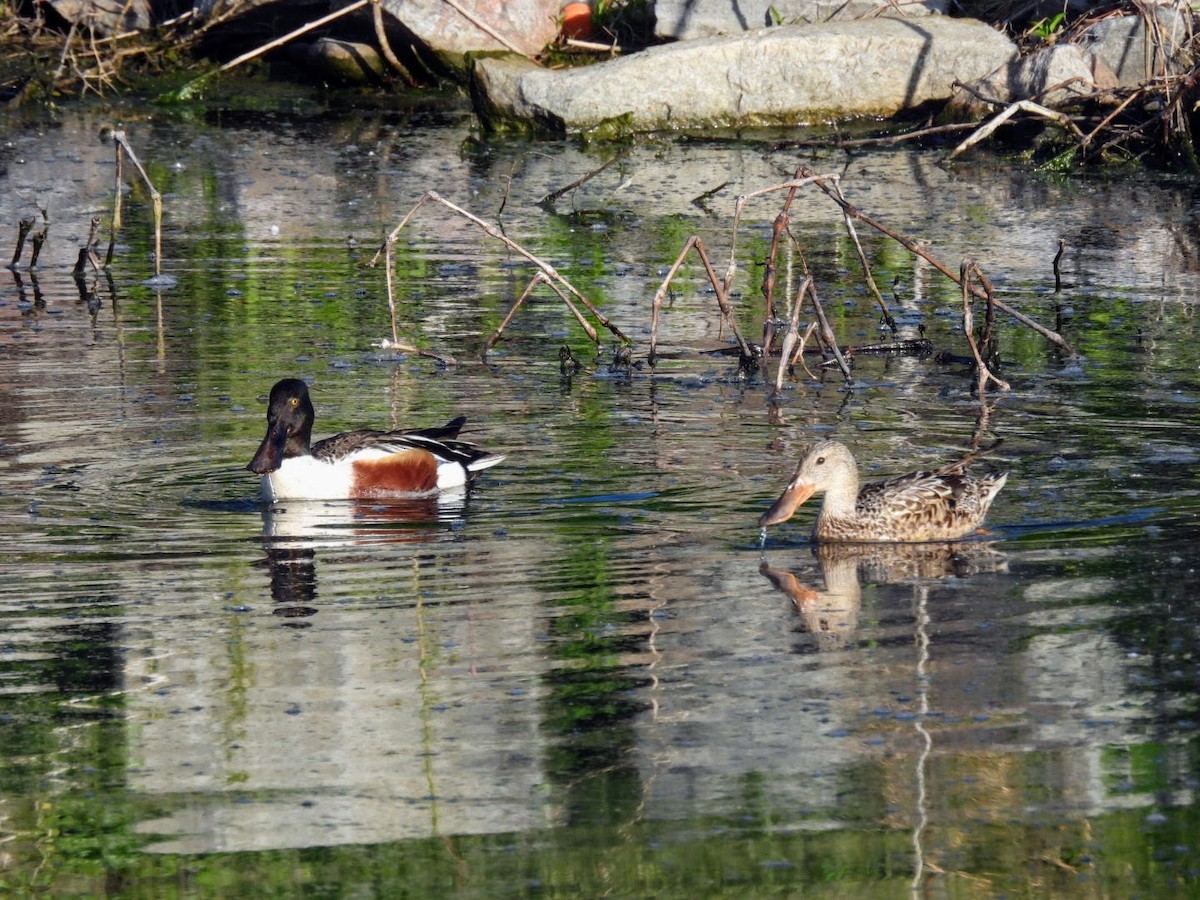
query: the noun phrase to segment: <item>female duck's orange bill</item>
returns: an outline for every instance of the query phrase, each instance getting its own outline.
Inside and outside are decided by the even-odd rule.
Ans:
[[[816,483],[800,480],[796,480],[789,484],[777,500],[759,519],[759,525],[763,527],[780,524],[790,519],[798,508],[815,493]]]

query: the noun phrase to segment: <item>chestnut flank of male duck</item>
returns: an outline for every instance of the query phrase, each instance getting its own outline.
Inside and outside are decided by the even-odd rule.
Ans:
[[[994,498],[1007,480],[1007,472],[990,472],[976,477],[965,473],[965,468],[984,453],[994,450],[998,443],[933,471],[916,472],[860,486],[855,460],[846,446],[836,441],[822,441],[809,449],[783,493],[759,520],[760,527],[785,523],[803,502],[820,491],[825,494],[812,536],[819,541],[866,542],[918,542],[956,540],[980,527]]]

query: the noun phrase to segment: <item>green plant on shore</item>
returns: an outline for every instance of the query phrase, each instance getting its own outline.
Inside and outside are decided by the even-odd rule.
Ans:
[[[1066,23],[1066,12],[1060,12],[1053,16],[1041,19],[1032,25],[1029,30],[1032,35],[1043,40],[1047,40],[1062,32]]]

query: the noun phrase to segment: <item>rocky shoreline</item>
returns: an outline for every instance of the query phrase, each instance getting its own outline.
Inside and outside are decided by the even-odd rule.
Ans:
[[[393,83],[413,88],[451,81],[468,90],[485,129],[612,137],[641,132],[802,125],[866,117],[887,118],[919,112],[981,124],[996,114],[1041,120],[1064,133],[1063,145],[1078,159],[1109,162],[1144,154],[1147,142],[1192,163],[1191,126],[1195,74],[1192,12],[1183,5],[1090,7],[1018,25],[947,16],[939,0],[908,4],[860,0],[836,5],[820,0],[730,4],[713,0],[616,0],[570,11],[557,0],[357,0],[328,13],[324,6],[266,0],[235,4],[208,3],[167,18],[173,7],[150,0],[50,0],[58,19],[24,20],[19,4],[1,24],[30,47],[39,42],[59,58],[54,85],[6,58],[8,101],[53,94],[75,79],[79,92],[117,90],[121,72],[103,67],[104,48],[140,40],[139,53],[121,51],[149,66],[161,58],[224,62],[285,57],[309,78],[341,83],[356,82],[387,91]],[[278,32],[274,44],[227,59],[267,22]]]

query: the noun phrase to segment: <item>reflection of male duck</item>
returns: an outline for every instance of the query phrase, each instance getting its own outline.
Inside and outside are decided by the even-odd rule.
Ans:
[[[778,590],[790,599],[801,617],[803,630],[814,635],[819,650],[831,650],[843,647],[857,627],[861,598],[861,583],[893,584],[1006,571],[1007,558],[990,543],[961,542],[955,543],[899,544],[869,544],[835,543],[819,544],[813,548],[825,589],[817,590],[806,585],[791,570],[774,568],[763,558],[759,570]]]
[[[437,497],[397,499],[382,501],[292,501],[275,503],[263,508],[263,539],[265,562],[270,571],[271,592],[276,614],[291,617],[312,615],[317,592],[316,556],[318,550],[331,550],[366,544],[401,544],[434,542],[450,534],[449,526],[461,521],[467,499],[463,493],[444,493]]]
[[[813,534],[818,541],[891,542],[947,541],[963,537],[980,526],[994,498],[1005,483],[1008,473],[990,473],[977,477],[965,474],[965,468],[985,451],[976,452],[959,461],[931,471],[916,472],[883,481],[866,484],[860,488],[856,463],[848,448],[835,441],[821,441],[807,452],[780,498],[758,519],[761,527],[786,522],[803,502],[821,490],[825,495]]]
[[[280,501],[263,507],[263,542],[277,546],[303,546],[315,549],[370,543],[413,543],[435,540],[443,530],[437,526],[448,526],[461,521],[467,502],[467,494],[454,492],[426,498],[394,498],[381,500],[315,501],[304,500]]]

